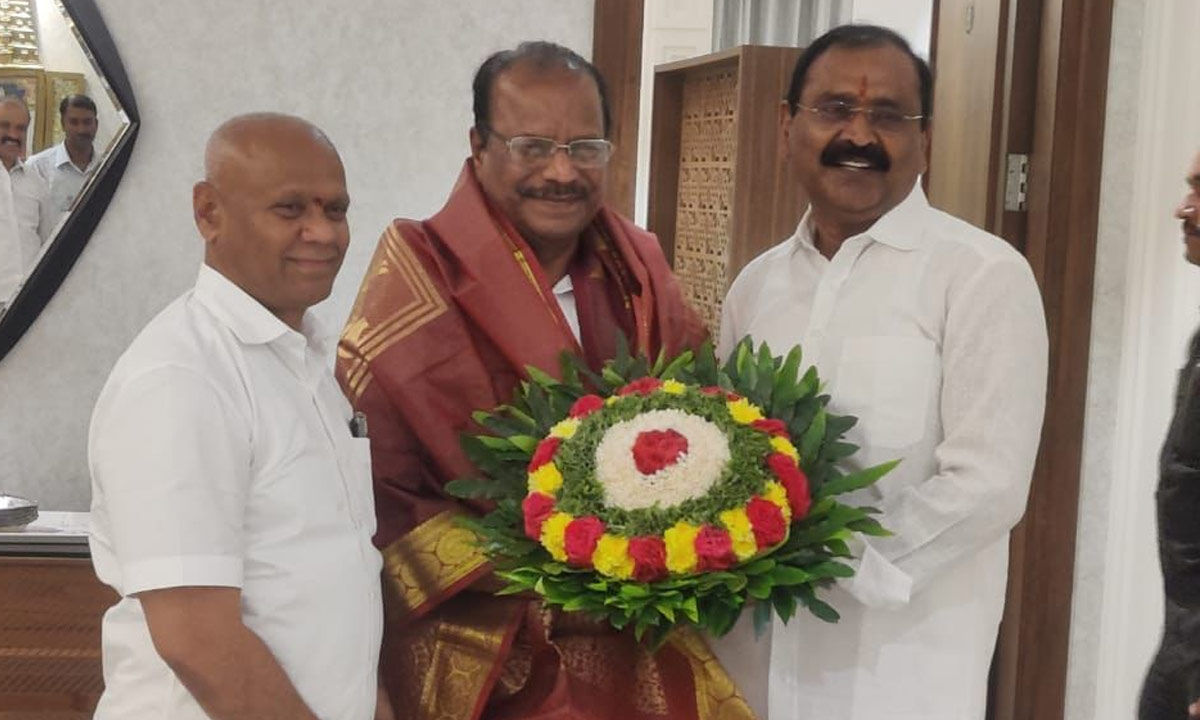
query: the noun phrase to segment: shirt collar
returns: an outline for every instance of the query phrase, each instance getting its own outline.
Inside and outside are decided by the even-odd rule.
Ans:
[[[882,216],[869,228],[858,236],[865,236],[875,241],[900,250],[914,250],[923,243],[922,220],[925,210],[929,209],[929,204],[918,179],[908,196],[900,203]],[[815,249],[811,223],[811,204],[801,220],[793,237],[797,244]]]
[[[78,170],[77,166],[74,165],[65,146],[65,140],[54,147],[54,163],[55,167],[61,167],[65,165],[70,165]],[[92,168],[97,159],[97,154],[94,149],[90,160],[86,167],[81,172],[86,172]]]
[[[320,355],[326,354],[330,346],[330,335],[311,311],[306,311],[302,319],[300,332],[295,331],[237,285],[207,264],[203,264],[200,269],[193,296],[207,308],[246,345],[267,344],[286,337],[293,337],[309,345]]]

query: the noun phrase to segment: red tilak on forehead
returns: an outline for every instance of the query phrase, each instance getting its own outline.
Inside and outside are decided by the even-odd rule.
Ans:
[[[863,75],[860,80],[859,93],[860,101],[865,101],[867,96],[868,82],[866,75]]]

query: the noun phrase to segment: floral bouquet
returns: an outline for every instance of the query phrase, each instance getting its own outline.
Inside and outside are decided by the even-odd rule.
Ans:
[[[492,513],[467,520],[505,585],[501,593],[535,592],[549,605],[605,617],[615,628],[631,627],[656,646],[676,624],[687,622],[718,636],[727,633],[751,599],[758,628],[766,625],[774,611],[786,622],[801,604],[822,620],[837,621],[837,612],[817,596],[818,589],[854,572],[848,564],[852,534],[885,535],[871,508],[840,504],[835,497],[870,485],[896,465],[892,462],[845,475],[837,466],[858,448],[841,440],[856,419],[830,414],[814,366],[801,376],[799,347],[782,360],[745,339],[725,366],[719,367],[711,345],[654,363],[630,356],[624,345],[598,375],[576,358],[563,355],[560,381],[532,367],[511,404],[475,414],[475,421],[489,432],[464,437],[463,446],[484,477],[457,479],[447,489],[459,496],[494,500]]]

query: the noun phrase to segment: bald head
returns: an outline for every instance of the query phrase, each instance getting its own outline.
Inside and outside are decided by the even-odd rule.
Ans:
[[[322,147],[341,165],[341,160],[336,148],[322,130],[304,119],[287,114],[263,112],[239,115],[227,120],[214,131],[207,142],[205,152],[205,178],[210,182],[217,181],[222,174],[243,169],[249,164],[262,161],[272,154],[305,149],[320,152]]]
[[[225,276],[292,327],[297,328],[306,308],[327,297],[349,240],[346,212],[349,202],[342,163],[336,149],[325,134],[311,123],[293,116],[271,113],[240,115],[222,124],[211,136],[205,150],[205,179],[194,186],[193,201],[196,224],[206,242],[205,263]]]
[[[0,160],[7,169],[11,169],[24,153],[27,132],[31,116],[26,104],[23,99],[13,96],[5,96],[0,99]]]

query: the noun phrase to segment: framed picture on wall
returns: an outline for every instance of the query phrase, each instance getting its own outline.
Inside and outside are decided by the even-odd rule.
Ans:
[[[62,141],[65,134],[61,124],[59,105],[64,97],[74,94],[86,94],[87,86],[85,76],[81,73],[44,71],[45,80],[42,109],[43,121],[42,138],[43,142],[42,147],[49,147]]]
[[[0,96],[6,97],[15,96],[24,100],[29,110],[31,118],[26,140],[26,153],[27,157],[44,147],[41,105],[44,92],[44,78],[42,69],[16,66],[0,66]]]

